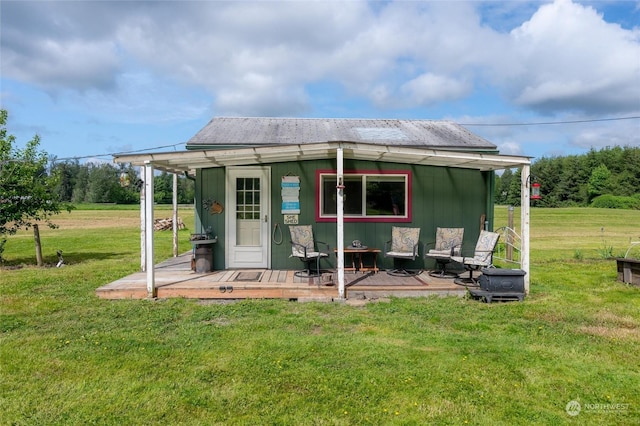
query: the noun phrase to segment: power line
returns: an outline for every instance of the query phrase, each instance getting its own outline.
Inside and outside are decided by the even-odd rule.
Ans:
[[[640,116],[632,116],[628,117],[622,117],[578,120],[571,120],[547,122],[536,122],[514,123],[457,123],[463,126],[501,127],[512,126],[521,126],[550,125],[573,124],[601,122],[629,120],[640,119]],[[127,154],[138,153],[166,148],[175,148],[186,143],[184,142],[174,144],[161,146],[144,149],[119,152],[114,154],[115,153],[97,154],[93,155],[79,156],[60,158],[56,158],[56,161],[78,160],[92,158],[97,158],[111,156],[118,154]]]
[[[97,158],[116,155],[117,154],[127,154],[138,153],[166,148],[176,147],[180,145],[184,145],[186,143],[183,142],[169,145],[160,146],[149,148],[136,150],[126,151],[115,153],[99,154],[82,156],[78,156],[62,158],[56,158],[56,161],[79,160],[82,159],[93,158]]]
[[[560,121],[548,122],[539,122],[517,123],[459,123],[460,125],[467,126],[484,126],[488,127],[493,126],[519,126],[542,125],[548,125],[571,124],[588,123],[597,122],[616,121],[627,120],[640,119],[640,116],[632,116],[628,117],[607,118],[597,119],[575,120]]]

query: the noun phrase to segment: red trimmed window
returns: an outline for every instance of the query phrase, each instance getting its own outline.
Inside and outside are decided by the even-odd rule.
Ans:
[[[368,221],[375,222],[411,222],[411,175],[409,171],[344,171],[344,215],[345,221],[358,222]],[[337,176],[335,170],[318,170],[316,174],[316,220],[320,222],[336,221],[337,212]]]

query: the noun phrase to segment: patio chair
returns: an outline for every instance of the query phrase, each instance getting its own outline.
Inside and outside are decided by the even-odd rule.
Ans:
[[[394,227],[392,229],[392,239],[385,243],[384,253],[384,257],[389,257],[394,259],[394,269],[387,271],[388,274],[398,276],[411,276],[420,274],[421,270],[408,270],[401,265],[408,260],[415,260],[418,254],[420,228]]]
[[[321,272],[320,267],[320,259],[325,257],[328,258],[330,254],[330,249],[329,244],[319,241],[314,241],[312,227],[311,225],[300,225],[298,226],[289,226],[291,241],[292,253],[290,257],[298,257],[301,261],[305,263],[306,267],[305,271],[298,271],[293,274],[299,277],[312,277],[319,276]],[[315,263],[315,269],[313,272],[310,264]]]
[[[462,264],[467,271],[469,271],[469,278],[457,277],[454,282],[457,284],[467,286],[478,286],[478,282],[477,279],[473,278],[473,272],[483,268],[490,267],[492,266],[493,254],[496,248],[499,237],[498,233],[481,230],[474,252],[473,257],[454,256],[450,257],[452,261]]]
[[[439,278],[456,278],[459,274],[446,271],[446,267],[451,261],[452,256],[460,256],[461,252],[464,230],[464,228],[442,228],[438,227],[436,233],[436,239],[433,248],[429,249],[425,254],[425,258],[430,258],[435,260],[437,268],[435,271],[430,271],[429,275]]]

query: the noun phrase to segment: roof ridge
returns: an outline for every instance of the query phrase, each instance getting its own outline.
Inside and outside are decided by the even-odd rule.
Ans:
[[[311,120],[320,121],[324,120],[341,121],[396,121],[409,122],[413,121],[444,122],[456,124],[460,125],[451,119],[416,119],[394,118],[363,118],[351,117],[347,118],[341,117],[282,117],[260,116],[214,116],[210,121],[218,119],[262,119],[285,120]]]

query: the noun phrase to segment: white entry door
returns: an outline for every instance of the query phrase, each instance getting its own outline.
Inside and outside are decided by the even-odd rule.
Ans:
[[[270,252],[270,216],[270,169],[265,167],[228,167],[226,177],[227,198],[226,233],[226,268],[268,268]]]

